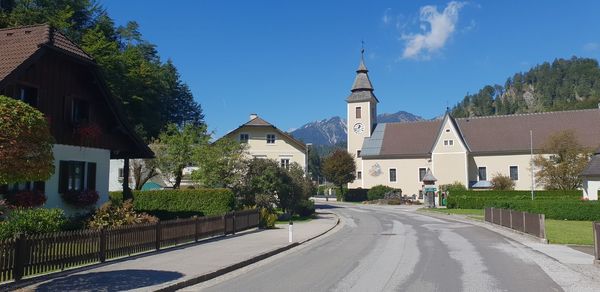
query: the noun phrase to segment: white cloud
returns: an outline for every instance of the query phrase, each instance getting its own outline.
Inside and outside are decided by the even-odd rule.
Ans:
[[[448,40],[455,31],[456,25],[458,21],[459,11],[466,3],[453,1],[448,3],[442,12],[438,12],[437,7],[433,5],[423,6],[420,10],[421,33],[411,34],[403,34],[401,38],[407,42],[406,46],[403,52],[402,58],[411,59],[429,59],[433,53],[442,49]]]
[[[390,15],[391,8],[387,8],[384,13],[383,17],[382,18],[382,22],[386,25],[390,23],[392,19],[392,17]]]

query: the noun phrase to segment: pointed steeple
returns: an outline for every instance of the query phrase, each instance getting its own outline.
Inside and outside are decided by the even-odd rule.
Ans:
[[[373,93],[374,89],[368,75],[368,70],[365,64],[364,59],[364,48],[361,51],[361,60],[357,69],[356,72],[357,73],[353,84],[351,90],[351,95],[347,99],[348,103],[349,102],[370,101],[374,101],[378,103],[378,100]]]

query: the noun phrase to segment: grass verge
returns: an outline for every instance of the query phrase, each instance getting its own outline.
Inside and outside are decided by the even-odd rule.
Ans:
[[[592,221],[571,221],[561,220],[545,219],[546,235],[550,243],[557,244],[566,244],[589,245],[594,245],[593,236]]]
[[[546,235],[549,242],[553,244],[564,244],[587,245],[594,245],[593,238],[592,221],[571,221],[563,220],[545,219]],[[433,212],[447,214],[452,214],[467,215],[467,217],[478,220],[484,220],[484,214],[482,209],[431,209],[423,208],[418,211]]]

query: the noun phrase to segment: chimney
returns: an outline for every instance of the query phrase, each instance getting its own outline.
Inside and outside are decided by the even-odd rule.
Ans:
[[[250,113],[249,120],[252,120],[258,117],[259,116],[255,113],[252,113],[251,115]]]

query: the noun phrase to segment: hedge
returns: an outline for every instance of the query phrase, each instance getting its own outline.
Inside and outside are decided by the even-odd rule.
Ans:
[[[525,211],[530,213],[545,214],[546,219],[568,220],[585,221],[593,221],[600,220],[600,201],[570,201],[560,200],[556,201],[548,200],[519,200],[521,201],[516,200],[512,201],[496,201],[486,203],[485,207],[491,207],[511,209],[521,211]]]
[[[158,217],[162,220],[166,220],[176,218],[182,218],[194,216],[203,216],[220,215],[233,210],[235,201],[233,191],[226,189],[180,189],[176,190],[133,191],[134,203],[134,210],[141,212],[145,212]],[[118,201],[122,200],[122,192],[110,192],[111,200]]]
[[[531,201],[531,191],[456,191],[450,193],[448,197],[447,206],[449,208],[474,209],[483,209],[489,202],[504,201]],[[582,196],[581,190],[571,190],[567,191],[557,190],[545,191],[535,191],[535,201],[551,200],[552,201],[579,201]]]
[[[358,202],[367,201],[368,199],[367,195],[368,189],[349,189],[345,191],[344,196],[344,201],[351,202]]]

